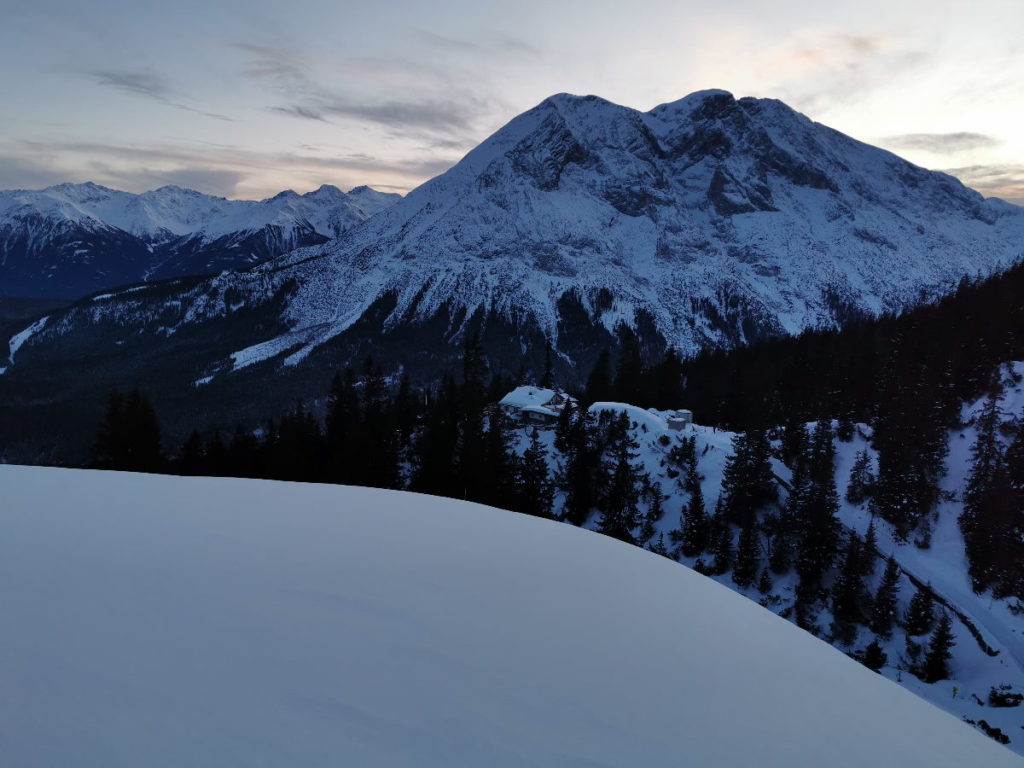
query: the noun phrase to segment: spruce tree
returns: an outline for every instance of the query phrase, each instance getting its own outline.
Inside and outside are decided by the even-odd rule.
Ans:
[[[729,571],[733,562],[733,536],[731,527],[721,510],[721,504],[719,504],[715,514],[712,518],[710,528],[712,541],[711,546],[711,553],[713,557],[713,562],[711,568],[712,573],[720,575]]]
[[[888,661],[888,657],[878,642],[876,637],[866,648],[862,656],[862,663],[868,668],[879,673]]]
[[[756,578],[760,561],[760,549],[757,537],[756,524],[751,520],[741,531],[732,575],[732,579],[737,586],[744,588],[751,586]]]
[[[568,449],[566,456],[563,486],[566,496],[564,507],[564,516],[567,521],[575,525],[584,525],[596,505],[597,497],[595,486],[597,476],[600,470],[599,463],[600,456],[596,444],[596,428],[592,414],[585,409],[575,409],[575,416],[567,439]]]
[[[777,500],[777,487],[769,460],[770,446],[766,433],[762,430],[753,430],[748,433],[737,435],[733,442],[733,450],[725,463],[722,482],[722,499],[724,513],[730,522],[743,526],[755,518],[758,511],[767,505]]]
[[[873,601],[870,625],[871,630],[880,637],[887,640],[891,638],[892,632],[897,616],[897,596],[899,589],[900,570],[894,558],[890,556],[887,560],[885,570]]]
[[[709,522],[705,509],[700,483],[696,483],[693,487],[687,504],[683,511],[682,516],[680,543],[682,554],[688,557],[694,557],[706,551],[708,544]]]
[[[851,531],[846,548],[840,573],[832,589],[833,638],[841,644],[849,645],[856,636],[856,624],[863,622],[866,599],[866,591],[860,574],[861,542],[856,533]]]
[[[927,684],[950,678],[949,661],[952,657],[951,649],[955,644],[955,638],[952,632],[952,622],[947,612],[943,611],[938,624],[930,640],[926,654],[921,667],[921,677]]]
[[[138,472],[159,472],[165,467],[161,447],[161,434],[155,411],[148,397],[139,390],[135,389],[125,395],[114,389],[108,397],[104,419],[99,429],[93,450],[93,467]]]
[[[519,498],[518,511],[540,517],[550,518],[553,500],[553,486],[550,479],[547,451],[540,439],[538,430],[534,428],[531,433],[529,445],[523,456],[518,493]]]
[[[872,517],[866,530],[864,540],[861,547],[861,557],[859,565],[860,574],[865,577],[869,577],[873,575],[878,554],[877,535],[875,525],[874,518]]]
[[[837,516],[839,505],[833,474],[834,462],[831,430],[827,422],[818,422],[809,451],[806,476],[795,480],[787,515],[795,527],[796,537],[795,567],[800,579],[797,589],[798,601],[807,607],[815,601],[821,591],[823,576],[833,564],[839,542],[840,524]]]
[[[934,622],[934,614],[933,599],[929,591],[922,589],[918,589],[909,603],[903,624],[908,636],[917,636],[925,634],[931,630]]]
[[[856,505],[863,504],[870,496],[876,479],[871,469],[871,460],[867,450],[862,450],[857,453],[850,475],[845,498],[848,503]]]
[[[963,511],[958,521],[964,536],[973,588],[979,593],[991,587],[996,597],[1023,594],[1020,558],[1024,553],[1024,515],[1021,510],[1024,497],[1016,486],[1015,475],[1022,471],[1017,465],[1021,457],[1021,437],[1018,431],[1008,449],[1004,449],[999,434],[1002,421],[996,394],[991,394],[976,419],[977,437],[972,447],[972,464],[965,491]]]

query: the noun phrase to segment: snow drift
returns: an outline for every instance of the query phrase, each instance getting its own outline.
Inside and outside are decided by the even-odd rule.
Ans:
[[[1019,757],[738,595],[670,561],[590,532],[457,501],[387,491],[221,479],[194,479],[4,466],[0,548],[0,737],[5,763],[21,766],[342,765],[406,766],[499,765],[568,766],[678,765],[757,766],[1018,766]]]

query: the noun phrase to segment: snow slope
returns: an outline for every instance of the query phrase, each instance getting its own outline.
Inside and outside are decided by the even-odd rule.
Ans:
[[[771,768],[887,766],[941,768],[1020,766],[1020,758],[761,608],[686,568],[619,542],[566,526],[455,501],[386,491],[223,479],[180,478],[3,466],[0,551],[0,742],[6,763],[21,766],[454,766],[763,766]]]
[[[957,643],[953,650],[950,680],[927,685],[908,672],[904,633],[898,627],[890,641],[880,643],[889,659],[881,674],[958,717],[987,722],[1009,736],[1011,749],[1024,754],[1024,708],[987,707],[989,688],[1009,683],[1018,692],[1024,691],[1024,615],[1011,611],[1012,600],[994,598],[988,593],[977,595],[971,588],[963,538],[957,522],[962,508],[959,500],[970,466],[970,450],[976,436],[972,421],[981,407],[981,401],[963,406],[964,429],[950,432],[946,475],[941,485],[955,500],[942,502],[936,511],[930,549],[897,540],[888,522],[875,518],[876,534],[881,556],[893,555],[901,568],[899,611],[901,617],[916,589],[909,576],[926,585],[972,623],[995,655],[985,652],[959,615],[952,616]],[[665,496],[663,518],[653,522],[653,536],[646,546],[656,548],[659,542],[670,552],[674,549],[670,532],[680,527],[682,510],[690,498],[670,474],[669,452],[680,438],[694,438],[705,508],[711,513],[721,492],[722,477],[735,433],[694,423],[681,431],[669,431],[662,412],[619,403],[595,403],[589,410],[623,412],[630,418],[632,435],[639,446],[637,461]],[[866,504],[852,505],[844,500],[850,472],[858,451],[867,450],[877,468],[877,458],[868,439],[870,428],[860,424],[851,442],[836,441],[836,481],[841,501],[839,517],[844,527],[864,535],[871,519]],[[780,614],[786,614],[793,605],[796,575],[773,576],[774,587],[766,596],[753,587],[742,589],[732,581],[731,572],[711,578]],[[1024,362],[1007,366],[1001,407],[1006,416],[1024,414]],[[561,472],[564,457],[554,449],[554,430],[541,431],[553,474]],[[780,501],[785,500],[790,469],[773,457],[772,471],[780,480]],[[852,645],[839,647],[844,651],[861,651],[875,636],[862,626]],[[822,636],[827,638],[832,617],[827,608],[821,609],[816,622]],[[873,576],[865,581],[872,594],[877,590],[884,564],[878,561]],[[517,449],[521,454],[529,444],[529,428],[518,431]],[[679,562],[693,567],[698,560],[674,553]],[[598,528],[596,516],[585,524],[589,529]],[[556,496],[556,513],[564,500]],[[704,554],[703,561],[710,564],[712,557]]]

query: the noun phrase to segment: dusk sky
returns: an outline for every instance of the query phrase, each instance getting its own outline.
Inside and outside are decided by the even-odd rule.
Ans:
[[[0,32],[0,188],[36,188],[63,181],[91,181],[137,192],[171,183],[233,198],[263,198],[288,187],[303,192],[328,183],[347,189],[360,183],[403,192],[442,171],[505,122],[555,92],[595,93],[614,102],[645,110],[696,90],[721,87],[741,96],[778,97],[812,118],[867,142],[883,146],[927,168],[945,170],[984,193],[1024,203],[1024,2],[1020,0],[860,0],[851,3],[799,2],[566,1],[357,3],[319,0],[219,2],[215,0],[127,1],[37,0],[5,4]]]

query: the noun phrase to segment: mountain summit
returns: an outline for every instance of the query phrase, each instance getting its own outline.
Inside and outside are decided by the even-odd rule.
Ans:
[[[834,326],[853,316],[900,310],[955,287],[963,277],[994,272],[1022,258],[1024,210],[998,200],[987,200],[948,175],[929,171],[814,122],[774,99],[734,98],[725,91],[703,91],[643,113],[591,96],[555,95],[510,122],[449,171],[419,187],[391,209],[323,249],[304,252],[304,257],[324,255],[280,275],[298,282],[285,313],[291,332],[287,341],[262,350],[295,346],[307,351],[348,328],[383,296],[391,297],[385,326],[428,320],[443,308],[454,317],[492,314],[519,330],[536,328],[574,358],[571,339],[564,338],[569,303],[610,333],[619,323],[653,329],[663,343],[687,353],[815,327]]]

